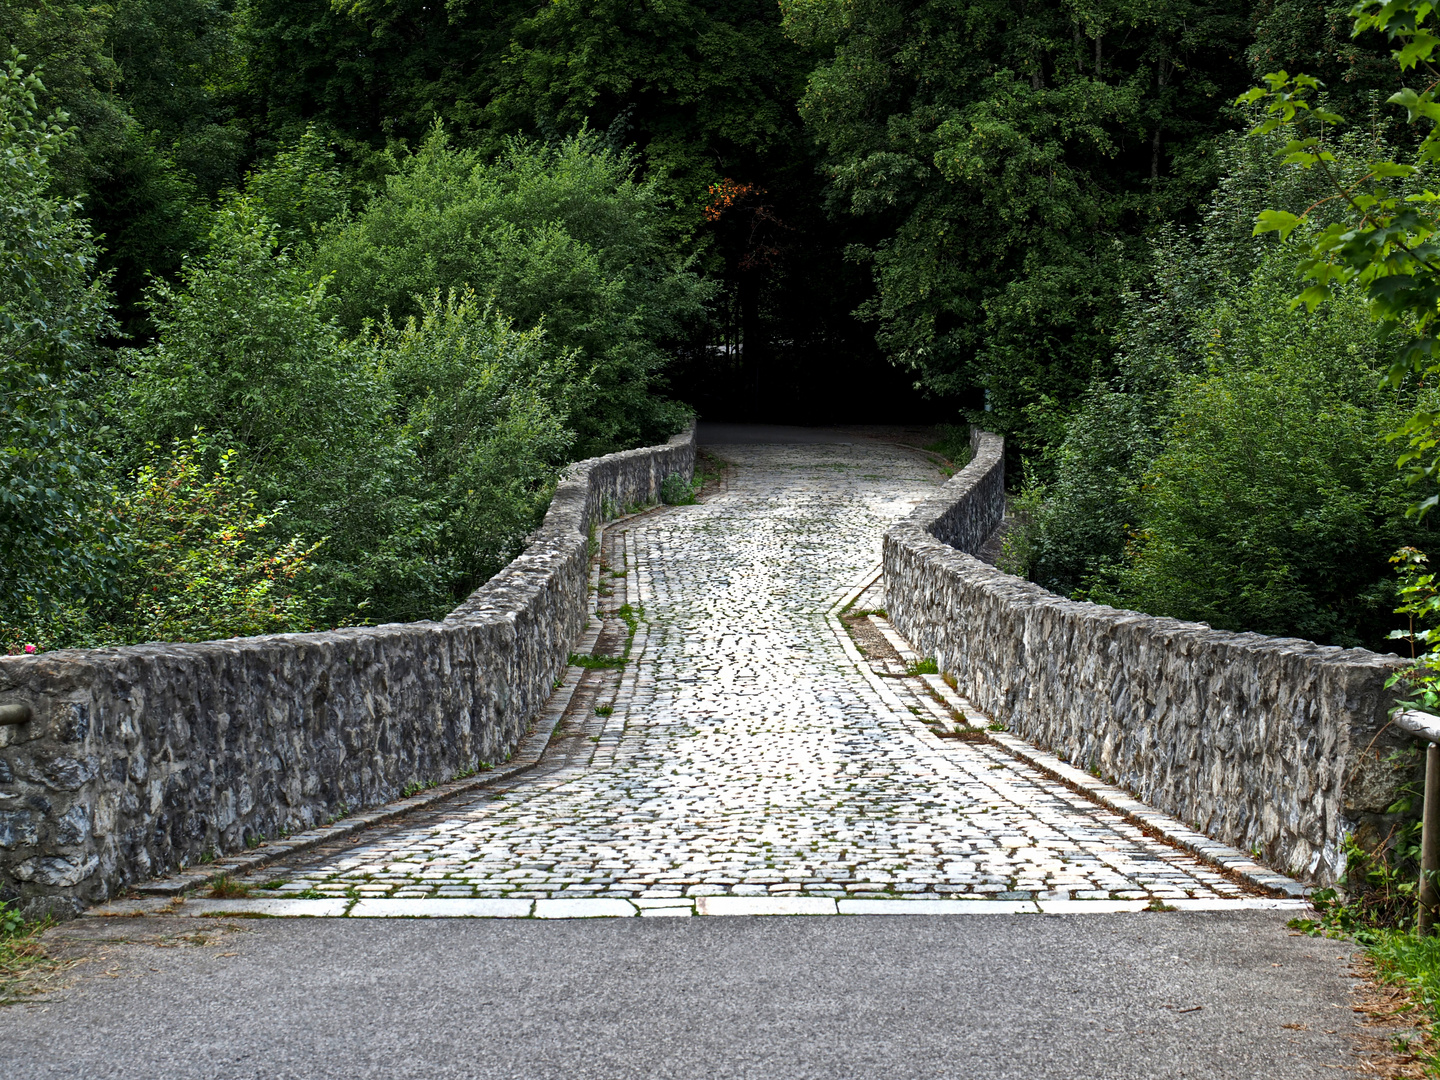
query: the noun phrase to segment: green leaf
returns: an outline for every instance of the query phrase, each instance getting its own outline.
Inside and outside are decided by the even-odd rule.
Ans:
[[[1264,210],[1259,215],[1252,235],[1258,236],[1271,232],[1279,232],[1282,240],[1287,240],[1296,227],[1302,223],[1303,218],[1287,211]]]

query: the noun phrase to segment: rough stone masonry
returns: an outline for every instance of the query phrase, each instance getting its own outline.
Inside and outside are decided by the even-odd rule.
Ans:
[[[604,532],[601,606],[638,613],[632,647],[619,679],[605,682],[557,727],[547,759],[535,769],[369,831],[259,868],[246,880],[256,891],[233,905],[261,912],[367,917],[472,914],[539,917],[840,912],[943,910],[953,903],[1034,911],[1045,904],[1240,904],[1243,886],[988,742],[940,738],[930,724],[954,722],[918,682],[883,667],[878,677],[847,655],[845,632],[826,612],[873,574],[886,528],[939,487],[939,469],[914,452],[883,443],[719,446],[729,463],[727,488],[699,505],[667,508],[616,523]],[[198,900],[198,911],[216,910],[217,900]],[[875,606],[866,594],[853,607]]]
[[[1209,626],[1067,600],[974,558],[1004,516],[1004,448],[1000,437],[974,429],[972,461],[940,491],[887,533],[884,544],[886,601],[892,623],[915,647],[954,675],[970,701],[1022,737],[1133,792],[1141,800],[1240,850],[1256,852],[1271,866],[1317,884],[1332,884],[1343,870],[1343,838],[1354,831],[1373,838],[1389,826],[1385,813],[1414,767],[1395,755],[1412,743],[1386,722],[1393,700],[1384,683],[1407,662],[1394,655],[1316,645],[1308,641],[1212,630]]]
[[[0,709],[29,715],[25,722],[0,725],[0,899],[23,897],[27,913],[71,914],[136,882],[218,854],[310,827],[336,815],[397,798],[408,785],[442,780],[504,759],[545,700],[588,616],[589,533],[604,513],[657,500],[665,477],[694,472],[694,429],[661,446],[609,455],[573,465],[532,542],[520,556],[443,620],[189,644],[160,644],[0,658]]]

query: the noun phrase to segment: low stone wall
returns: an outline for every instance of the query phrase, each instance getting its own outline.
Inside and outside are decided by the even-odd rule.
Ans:
[[[0,727],[0,899],[22,898],[27,911],[69,914],[144,879],[269,838],[310,828],[338,814],[398,798],[408,784],[444,780],[507,756],[547,698],[588,616],[589,531],[608,513],[658,499],[665,476],[694,474],[694,429],[660,446],[614,454],[573,465],[558,487],[542,526],[523,553],[442,621],[184,644],[160,644],[0,658],[0,712],[28,705],[30,720]]]
[[[976,706],[1023,738],[1132,791],[1141,800],[1300,879],[1330,885],[1343,870],[1343,837],[1352,832],[1375,834],[1409,769],[1389,760],[1391,751],[1409,745],[1404,735],[1386,724],[1392,701],[1383,684],[1405,662],[1393,655],[1319,646],[1307,641],[1216,631],[1207,626],[1067,600],[973,558],[1004,514],[1003,440],[973,429],[973,460],[938,493],[889,531],[883,544],[886,603],[891,621],[919,651],[934,658]]]

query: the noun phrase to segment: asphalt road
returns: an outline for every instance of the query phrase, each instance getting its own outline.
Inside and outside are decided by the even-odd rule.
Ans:
[[[1331,1078],[1355,1063],[1347,945],[1290,934],[1279,912],[1174,913],[1068,916],[817,917],[624,919],[573,921],[84,919],[50,931],[52,945],[90,958],[69,972],[69,987],[0,1011],[0,1077],[287,1078],[414,1077],[597,1080],[637,1077],[857,1080],[924,1078],[986,1079]]]

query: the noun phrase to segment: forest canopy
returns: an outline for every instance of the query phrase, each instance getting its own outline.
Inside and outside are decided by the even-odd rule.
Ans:
[[[899,420],[980,423],[1007,436],[1018,489],[1006,565],[1064,594],[1328,643],[1382,645],[1397,602],[1389,555],[1430,538],[1384,436],[1430,398],[1422,380],[1381,388],[1396,331],[1375,326],[1359,293],[1312,313],[1288,305],[1299,237],[1251,236],[1262,209],[1302,213],[1320,197],[1313,176],[1285,171],[1238,96],[1272,70],[1309,71],[1348,133],[1333,146],[1351,159],[1410,153],[1425,132],[1384,102],[1407,82],[1378,29],[1354,34],[1349,5],[1276,0],[1165,3],[967,0],[557,0],[539,7],[500,0],[119,0],[103,8],[51,0],[0,4],[0,180],[5,437],[0,449],[0,630],[9,648],[289,630],[440,615],[514,555],[543,512],[557,472],[569,460],[666,438],[693,416],[807,422]]]

